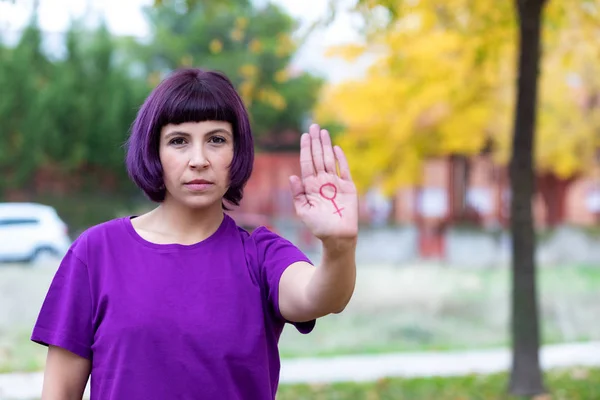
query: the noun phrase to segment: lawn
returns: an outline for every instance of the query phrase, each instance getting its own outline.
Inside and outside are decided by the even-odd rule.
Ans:
[[[343,314],[329,316],[319,321],[315,330],[310,335],[302,335],[289,328],[284,331],[280,345],[282,357],[317,356],[363,353],[379,353],[403,351],[448,350],[509,346],[509,285],[510,275],[508,269],[454,269],[437,267],[376,268],[360,268],[355,296]],[[581,266],[539,268],[540,308],[542,319],[542,339],[545,344],[577,341],[600,340],[600,268]]]
[[[347,383],[328,385],[285,385],[280,387],[277,400],[458,400],[516,400],[520,398],[508,396],[506,392],[508,378],[506,374],[496,374],[485,376],[474,375],[465,377],[448,378],[386,379],[371,383]],[[538,396],[538,400],[600,400],[600,369],[574,368],[566,370],[553,370],[545,374],[546,385],[550,395]]]

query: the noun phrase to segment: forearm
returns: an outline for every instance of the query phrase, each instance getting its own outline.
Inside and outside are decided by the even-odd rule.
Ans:
[[[354,290],[356,278],[356,263],[355,259],[356,243],[356,239],[345,239],[328,242],[323,242],[323,256],[321,264],[317,267],[307,285],[307,298],[314,312],[319,315],[326,315],[332,313],[339,313],[344,309],[350,300]]]

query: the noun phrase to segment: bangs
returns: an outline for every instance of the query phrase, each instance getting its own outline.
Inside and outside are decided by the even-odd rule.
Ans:
[[[202,82],[197,81],[187,82],[179,87],[173,89],[173,95],[167,97],[158,117],[156,126],[160,127],[170,124],[179,124],[189,122],[218,121],[228,122],[235,126],[237,121],[236,112],[226,98],[226,96],[217,96],[213,87],[213,91],[209,90]]]

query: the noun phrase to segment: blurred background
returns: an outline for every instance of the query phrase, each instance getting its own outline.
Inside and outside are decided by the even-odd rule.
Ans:
[[[124,143],[137,110],[152,88],[173,69],[190,66],[221,70],[231,78],[249,108],[256,142],[255,166],[240,207],[230,214],[249,231],[263,224],[288,238],[318,262],[321,246],[295,218],[287,177],[299,172],[299,137],[313,121],[328,129],[347,154],[360,194],[360,234],[357,252],[358,278],[355,296],[344,313],[323,318],[309,336],[287,328],[279,345],[283,359],[281,399],[506,399],[510,394],[543,399],[600,399],[600,69],[599,65],[600,0],[576,0],[569,2],[535,0],[537,13],[518,12],[516,2],[372,0],[229,0],[225,1],[177,0],[0,0],[0,399],[33,399],[39,391],[46,350],[28,339],[53,274],[69,244],[87,227],[120,216],[143,213],[154,207],[128,179],[124,166]],[[542,37],[538,80],[530,79],[518,62],[520,51],[534,55],[529,41],[519,48],[519,23],[540,16]],[[365,379],[366,364],[347,364],[341,377],[326,379],[327,359],[359,354],[377,365],[395,365]],[[523,93],[537,81],[535,131],[525,129],[516,111],[533,109],[516,102],[520,75]],[[533,159],[533,169],[517,162],[516,176],[532,176],[514,195],[509,165],[516,153]],[[536,246],[514,258],[511,233],[515,228]],[[511,219],[511,201],[518,195],[522,205],[531,203],[531,218]],[[513,135],[534,135],[533,146],[513,146]],[[321,380],[292,368],[299,359],[307,362],[305,370],[321,371]],[[428,360],[418,374],[410,367]]]

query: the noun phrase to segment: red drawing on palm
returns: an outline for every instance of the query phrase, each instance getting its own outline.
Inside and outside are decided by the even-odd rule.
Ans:
[[[335,201],[335,199],[337,195],[337,189],[335,185],[331,183],[327,183],[323,185],[322,185],[320,189],[320,193],[322,197],[332,202],[334,206],[336,211],[335,210],[334,214],[338,214],[341,218],[342,216],[341,211],[344,209],[338,207]],[[326,195],[326,194],[323,189],[327,187],[329,187],[332,189],[333,193],[332,195]]]

